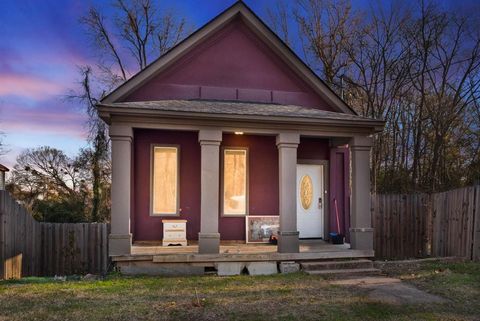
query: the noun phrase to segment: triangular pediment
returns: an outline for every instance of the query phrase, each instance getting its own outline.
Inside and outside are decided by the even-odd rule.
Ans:
[[[245,101],[297,105],[332,111],[354,114],[352,110],[327,86],[241,1],[232,6],[121,86],[105,98],[102,103],[183,99]]]

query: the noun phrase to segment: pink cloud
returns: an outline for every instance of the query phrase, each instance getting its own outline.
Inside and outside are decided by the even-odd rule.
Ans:
[[[79,111],[76,107],[55,99],[51,99],[41,101],[33,108],[26,108],[20,105],[11,103],[0,107],[0,123],[2,130],[8,135],[10,133],[47,133],[57,135],[64,135],[71,136],[76,138],[85,139],[86,135],[86,130],[85,126],[87,118],[86,114]]]
[[[17,146],[10,146],[10,145],[6,148],[7,152],[7,153],[3,155],[0,156],[0,163],[5,166],[11,170],[12,170],[14,166],[16,163],[16,159],[21,153],[24,149]],[[9,174],[8,172],[7,175]]]
[[[21,96],[36,99],[44,99],[51,95],[57,95],[62,93],[66,90],[61,84],[50,81],[46,79],[42,79],[34,76],[29,76],[17,74],[0,74],[0,95],[10,95]]]
[[[82,124],[77,125],[73,126],[70,124],[55,123],[51,123],[47,125],[36,122],[27,121],[25,122],[9,123],[1,125],[7,134],[7,137],[9,132],[34,133],[47,133],[59,135],[63,135],[72,136],[76,138],[82,139],[86,139],[86,131]]]

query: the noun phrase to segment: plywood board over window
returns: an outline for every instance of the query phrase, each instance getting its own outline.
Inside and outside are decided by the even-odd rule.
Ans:
[[[178,194],[179,152],[178,147],[170,146],[153,146],[152,153],[152,193],[151,197],[152,201],[152,215],[174,215],[178,214]]]
[[[223,154],[223,215],[247,215],[247,175],[248,169],[247,150],[245,149],[231,148],[225,148]]]

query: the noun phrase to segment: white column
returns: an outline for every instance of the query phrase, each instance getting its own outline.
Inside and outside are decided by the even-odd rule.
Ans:
[[[132,238],[130,227],[131,193],[131,169],[132,147],[133,132],[131,126],[115,125],[110,125],[109,132],[112,143],[112,174],[111,197],[111,232],[109,236],[109,255],[127,255],[131,254]]]
[[[219,253],[220,241],[220,234],[218,230],[219,226],[219,180],[220,162],[219,147],[222,140],[222,131],[214,129],[203,129],[199,131],[199,142],[201,146],[201,217],[199,239],[199,253]]]
[[[370,152],[372,144],[372,138],[364,136],[356,136],[351,139],[349,144],[351,155],[351,162],[352,166],[351,173],[351,186],[352,190],[351,201],[351,220],[350,237],[352,249],[373,250],[373,229],[371,223],[371,192],[370,173]]]
[[[295,253],[299,252],[299,233],[297,229],[296,196],[297,188],[296,184],[297,154],[297,148],[300,141],[300,137],[298,133],[285,132],[277,135],[276,143],[279,151],[279,195],[280,227],[278,243],[278,252],[287,253]]]

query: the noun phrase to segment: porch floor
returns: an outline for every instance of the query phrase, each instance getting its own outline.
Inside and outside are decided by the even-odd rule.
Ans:
[[[189,241],[189,246],[163,246],[158,242],[135,242],[132,247],[132,255],[151,255],[174,254],[198,254],[198,246],[195,241]],[[252,254],[273,253],[277,253],[277,247],[278,246],[266,243],[245,243],[222,241],[220,247],[220,254]],[[300,253],[307,253],[311,252],[316,253],[321,252],[344,251],[350,251],[350,244],[334,245],[322,240],[300,240]]]
[[[198,254],[198,245],[193,243],[186,246],[177,246],[163,247],[158,243],[136,242],[132,247],[132,253],[128,255],[112,256],[111,259],[115,262],[133,262],[148,261],[154,263],[179,263],[212,264],[220,262],[243,262],[266,261],[298,261],[340,259],[365,258],[370,258],[374,256],[373,250],[362,250],[350,249],[350,244],[334,245],[321,240],[300,240],[300,253],[281,253],[277,252],[277,246],[268,244],[253,244],[222,242],[220,248],[220,253],[214,254]]]

